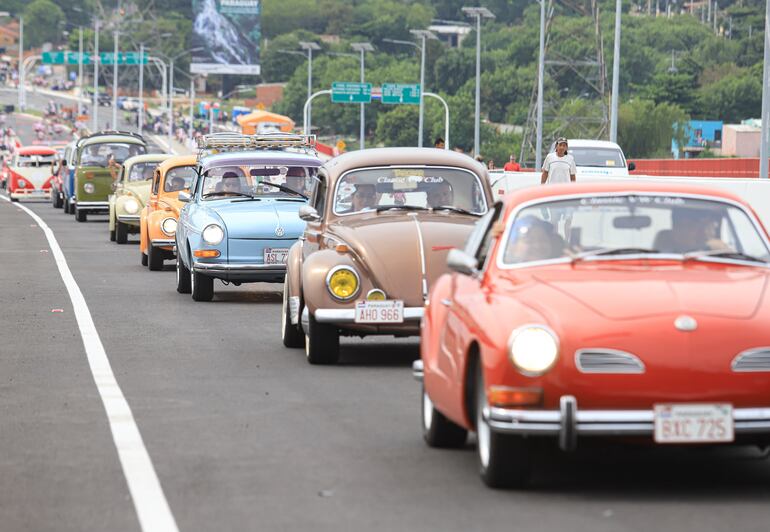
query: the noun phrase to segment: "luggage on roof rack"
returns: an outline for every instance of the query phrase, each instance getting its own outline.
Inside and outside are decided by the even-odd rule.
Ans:
[[[215,153],[255,150],[275,150],[296,149],[315,152],[316,140],[315,135],[308,135],[284,133],[276,133],[248,135],[235,132],[220,132],[202,136],[197,139],[198,151],[198,157]]]

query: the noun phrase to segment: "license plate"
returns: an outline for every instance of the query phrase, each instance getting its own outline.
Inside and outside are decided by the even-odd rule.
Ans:
[[[404,306],[402,300],[387,300],[385,301],[361,301],[357,302],[355,310],[355,323],[403,323],[403,312]]]
[[[264,248],[263,251],[264,264],[269,265],[285,265],[287,261],[289,250],[288,248]]]
[[[705,443],[728,442],[734,441],[734,428],[732,404],[657,404],[654,409],[654,438],[657,443]]]

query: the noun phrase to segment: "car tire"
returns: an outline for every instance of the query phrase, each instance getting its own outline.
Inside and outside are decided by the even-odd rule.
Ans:
[[[109,231],[109,240],[112,242],[116,241],[116,231],[117,230],[113,229]]]
[[[119,244],[126,244],[128,239],[128,226],[119,221],[116,220],[115,225],[115,231],[116,237],[115,241]]]
[[[164,259],[163,250],[149,245],[147,254],[148,260],[148,264],[149,270],[154,271],[159,271],[163,269],[164,263]]]
[[[467,438],[467,430],[451,421],[435,408],[423,384],[422,391],[422,406],[421,410],[422,418],[422,427],[423,437],[428,446],[436,448],[459,448],[465,445]]]
[[[52,190],[51,195],[53,208],[57,209],[62,207],[62,199],[59,193]]]
[[[475,391],[476,399],[474,405],[477,435],[477,452],[480,476],[485,484],[492,488],[520,488],[526,485],[530,476],[531,453],[529,441],[522,437],[494,432],[484,418],[483,410],[487,403],[482,369],[480,362],[476,368]]]
[[[17,202],[19,201],[18,198],[13,198],[15,197],[10,196],[10,201],[13,202]]]
[[[148,266],[148,258],[147,254],[143,253],[141,253],[141,262],[142,266]]]
[[[282,341],[284,346],[290,348],[302,348],[305,344],[305,336],[299,325],[295,325],[291,323],[291,317],[290,313],[288,275],[284,278],[284,285],[282,309],[282,321],[281,325],[282,331]]]
[[[75,217],[77,222],[86,222],[87,220],[87,213],[83,211],[78,209],[76,205],[75,208]]]
[[[183,263],[179,255],[177,255],[176,262],[176,270],[177,292],[183,294],[187,294],[191,293],[191,277],[190,272]]]
[[[331,325],[318,323],[310,313],[309,318],[308,329],[306,332],[305,344],[306,356],[309,363],[315,365],[331,365],[336,364],[339,360],[339,333],[337,329]]]
[[[215,278],[192,271],[190,277],[191,292],[193,300],[200,302],[208,302],[213,299],[214,289],[213,287]]]
[[[65,198],[63,201],[63,210],[65,214],[70,214],[70,205],[69,198]]]

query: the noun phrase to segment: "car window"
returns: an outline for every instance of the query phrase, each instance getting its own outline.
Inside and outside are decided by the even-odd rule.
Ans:
[[[362,168],[347,172],[337,182],[334,197],[334,214],[347,215],[392,206],[401,206],[425,209],[449,208],[462,210],[474,214],[481,215],[487,212],[487,206],[481,179],[476,175],[465,169],[457,168],[424,166],[416,167]]]
[[[170,169],[166,173],[164,184],[164,192],[174,192],[178,191],[189,190],[194,178],[196,174],[195,166],[181,166]]]
[[[475,257],[478,261],[479,266],[483,265],[485,261],[488,248],[488,242],[491,229],[498,218],[502,208],[502,204],[498,202],[493,208],[478,220],[465,243],[464,252],[470,256]]]
[[[110,159],[112,156],[118,164],[122,163],[128,158],[137,155],[145,154],[146,150],[145,146],[140,144],[115,142],[106,142],[102,143],[91,144],[82,148],[80,156],[80,166],[92,166],[107,167]]]
[[[145,162],[143,163],[136,163],[131,166],[128,175],[128,182],[135,182],[144,181],[152,179],[154,171],[160,162]]]
[[[52,166],[56,161],[56,155],[18,155],[16,167],[37,167]]]
[[[313,206],[321,217],[322,219],[325,214],[326,199],[327,193],[327,175],[320,173],[315,181],[315,187],[313,201]]]
[[[201,196],[205,199],[220,199],[224,197],[236,195],[246,195],[267,198],[297,198],[301,199],[308,194],[311,189],[315,167],[272,165],[255,165],[226,166],[209,168],[203,176],[201,185]]]
[[[152,187],[152,194],[157,194],[159,190],[160,176],[160,171],[156,168],[155,172],[154,173]]]
[[[621,168],[625,166],[622,153],[619,149],[611,148],[593,148],[583,147],[575,148],[571,147],[567,150],[573,157],[577,166],[592,167]]]

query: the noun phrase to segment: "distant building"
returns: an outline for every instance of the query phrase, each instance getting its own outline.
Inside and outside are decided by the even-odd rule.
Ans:
[[[700,153],[706,149],[720,153],[722,146],[722,139],[723,121],[714,121],[692,120],[688,122],[687,131],[689,138],[686,144],[682,147],[678,146],[676,140],[672,138],[672,144],[671,148],[674,159],[678,159],[682,151],[685,158],[697,157]]]
[[[0,48],[5,49],[5,52],[18,51],[19,35],[19,27],[18,22],[14,21],[0,27]]]
[[[745,124],[726,124],[723,129],[722,155],[726,156],[745,157],[759,157],[761,136],[761,129],[753,125]]]
[[[469,25],[461,22],[441,21],[434,21],[434,24],[430,25],[428,29],[434,33],[444,43],[450,47],[456,48],[460,46],[465,37],[473,30]]]

